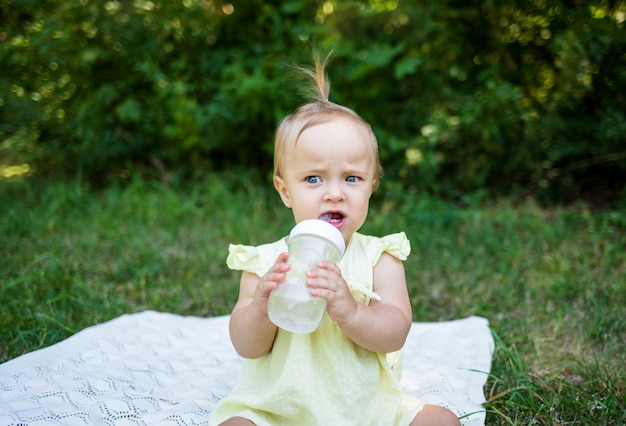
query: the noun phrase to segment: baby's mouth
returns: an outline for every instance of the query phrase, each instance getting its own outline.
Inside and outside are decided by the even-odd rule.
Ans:
[[[332,224],[336,224],[341,223],[341,222],[344,218],[343,214],[336,212],[328,212],[330,213],[325,213],[320,216],[320,220],[322,220]]]

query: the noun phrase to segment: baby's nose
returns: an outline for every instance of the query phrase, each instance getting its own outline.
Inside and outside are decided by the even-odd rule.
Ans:
[[[329,183],[325,195],[325,199],[329,201],[333,201],[335,202],[339,200],[343,200],[345,198],[345,194],[343,190],[343,186],[339,183]]]

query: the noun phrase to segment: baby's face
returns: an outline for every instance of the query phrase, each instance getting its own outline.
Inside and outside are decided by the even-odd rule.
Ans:
[[[376,183],[376,163],[372,143],[366,130],[347,120],[339,120],[314,126],[303,131],[295,145],[286,150],[282,177],[275,177],[275,184],[285,204],[292,209],[296,223],[306,219],[329,218],[330,223],[341,231],[346,241],[361,227],[367,216],[370,198]]]

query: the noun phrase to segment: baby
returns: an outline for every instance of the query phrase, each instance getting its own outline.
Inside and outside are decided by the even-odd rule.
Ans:
[[[210,425],[237,425],[460,425],[457,417],[447,409],[427,404],[402,390],[399,378],[390,366],[386,354],[402,349],[412,323],[412,315],[403,264],[411,249],[404,232],[379,238],[358,233],[367,218],[370,196],[378,185],[381,173],[376,139],[369,125],[352,110],[328,101],[329,85],[324,73],[326,62],[315,57],[315,71],[305,71],[313,78],[318,95],[317,99],[299,108],[280,123],[275,136],[274,185],[286,207],[291,209],[296,223],[309,219],[325,218],[342,233],[347,249],[338,264],[322,261],[306,275],[311,294],[326,300],[327,310],[318,329],[308,334],[295,334],[279,328],[268,319],[268,300],[270,293],[280,285],[289,269],[286,238],[256,247],[231,244],[227,261],[229,268],[242,270],[239,297],[230,317],[230,334],[233,345],[244,359],[240,376],[231,394],[217,405],[211,416]]]

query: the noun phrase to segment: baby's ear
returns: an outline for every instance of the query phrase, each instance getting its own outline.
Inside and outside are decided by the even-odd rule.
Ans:
[[[286,184],[282,177],[275,175],[273,179],[275,189],[276,189],[280,196],[283,202],[287,208],[291,208],[289,195]]]
[[[375,192],[379,185],[379,180],[378,178],[374,178],[374,181],[373,179],[372,184],[371,193]]]

